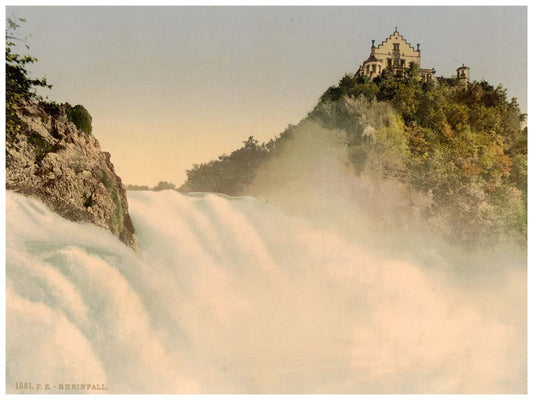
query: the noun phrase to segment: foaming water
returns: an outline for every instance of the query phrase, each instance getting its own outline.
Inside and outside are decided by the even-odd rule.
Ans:
[[[254,197],[232,198],[214,194],[185,195],[172,191],[157,192],[128,192],[130,211],[138,237],[139,251],[137,255],[107,232],[93,226],[69,222],[51,212],[38,201],[7,192],[7,390],[15,393],[15,382],[78,383],[105,383],[111,393],[524,393],[526,389],[526,273],[522,257],[508,257],[505,253],[471,256],[457,252],[452,255],[437,248],[405,249],[398,258],[358,241],[339,230],[314,225],[304,217],[293,217]],[[475,264],[475,272],[462,271]]]

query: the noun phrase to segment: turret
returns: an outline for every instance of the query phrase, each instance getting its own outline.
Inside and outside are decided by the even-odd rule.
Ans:
[[[469,82],[469,72],[470,68],[464,65],[464,62],[461,67],[457,68],[457,78],[462,85],[467,85]]]

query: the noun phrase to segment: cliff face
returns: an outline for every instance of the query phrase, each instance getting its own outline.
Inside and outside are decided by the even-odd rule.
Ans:
[[[109,153],[101,151],[98,141],[91,135],[81,131],[68,119],[65,106],[44,107],[36,104],[25,104],[17,113],[21,129],[14,135],[6,138],[6,188],[27,195],[39,198],[54,211],[68,219],[79,222],[89,222],[110,231],[131,248],[136,249],[136,240],[132,223],[129,215],[126,195],[120,178],[116,175]]]

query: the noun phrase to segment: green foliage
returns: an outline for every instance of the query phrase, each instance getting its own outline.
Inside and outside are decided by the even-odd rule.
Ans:
[[[100,179],[106,188],[111,197],[114,206],[113,211],[110,217],[110,226],[111,230],[114,234],[119,235],[123,232],[125,228],[124,221],[124,210],[122,202],[120,195],[119,189],[115,180],[110,177],[105,170],[100,170]]]
[[[160,181],[156,186],[152,188],[153,191],[170,190],[174,190],[175,188],[175,184],[164,181]]]
[[[186,171],[187,175],[187,182],[179,189],[182,191],[206,191],[223,193],[231,195],[243,195],[252,183],[257,173],[257,170],[264,161],[275,153],[276,147],[280,145],[290,134],[290,128],[276,141],[272,140],[268,143],[260,144],[252,135],[244,142],[242,147],[234,151],[229,155],[223,155],[214,160],[207,163],[193,165],[192,169]]]
[[[145,185],[136,185],[128,184],[126,187],[127,190],[136,191],[146,191],[150,190],[149,186]]]
[[[78,129],[86,133],[90,134],[92,131],[92,118],[88,111],[81,105],[77,105],[73,107],[66,103],[66,111],[68,119],[75,124]]]
[[[112,189],[115,185],[108,175],[104,170],[99,171],[101,172],[100,179],[101,181],[107,189]]]
[[[420,80],[418,66],[413,64],[409,68],[406,79],[395,78],[387,70],[374,81],[348,74],[341,79],[338,85],[329,87],[308,117],[333,131],[346,131],[346,149],[356,172],[398,180],[419,194],[429,196],[431,203],[424,212],[429,224],[447,239],[464,247],[489,246],[500,241],[513,241],[525,244],[527,229],[527,129],[524,125],[525,115],[521,114],[515,98],[508,102],[505,89],[500,86],[493,86],[484,81],[460,85],[455,78],[439,78],[426,84]],[[187,173],[188,180],[180,189],[186,191],[214,191],[233,195],[246,194],[261,165],[273,157],[290,135],[289,129],[279,137],[266,144],[259,144],[251,136],[243,147],[208,163],[193,166]],[[369,139],[362,134],[368,126],[373,127],[374,137]]]
[[[525,243],[527,218],[526,208],[527,188],[527,128],[522,128],[525,118],[520,112],[516,99],[508,101],[505,89],[501,85],[495,87],[484,81],[471,83],[466,86],[458,85],[455,79],[440,78],[433,82],[424,83],[417,79],[418,70],[412,65],[407,79],[397,79],[385,73],[374,81],[379,90],[376,95],[378,104],[390,104],[402,119],[403,124],[380,125],[375,118],[368,118],[370,108],[358,108],[359,112],[346,113],[346,105],[361,102],[357,86],[368,84],[363,81],[341,79],[339,85],[328,89],[312,114],[328,128],[349,130],[349,126],[355,134],[348,143],[351,159],[357,171],[377,171],[381,176],[392,177],[408,184],[413,190],[431,195],[433,200],[428,216],[433,225],[450,240],[464,246],[489,245],[501,240],[512,240]],[[378,129],[378,139],[375,145],[369,146],[361,141],[361,121]]]
[[[114,181],[111,188],[111,196],[114,204],[114,208],[113,212],[111,216],[111,229],[114,234],[119,235],[123,232],[124,228],[124,211],[121,198],[120,199],[119,191]]]
[[[58,116],[59,115],[61,110],[61,106],[57,103],[56,102],[40,101],[39,104],[47,114],[54,118]]]
[[[58,144],[52,144],[43,139],[41,135],[35,132],[34,132],[29,135],[28,140],[30,144],[34,147],[35,151],[35,157],[37,162],[41,162],[47,154],[51,152],[55,152],[59,151],[62,147]]]
[[[20,25],[25,20],[13,17],[7,19],[6,40],[6,138],[13,138],[16,134],[21,132],[24,127],[17,113],[25,103],[32,101],[38,101],[48,115],[53,117],[59,114],[61,106],[54,102],[44,102],[41,97],[37,94],[37,88],[41,87],[50,88],[53,87],[48,84],[45,78],[39,79],[34,79],[29,76],[28,65],[36,62],[37,58],[27,55],[22,56],[16,52],[16,42],[25,42],[27,38],[18,37],[16,32]],[[67,115],[70,121],[74,123],[78,129],[90,134],[92,131],[92,118],[86,109],[82,105],[70,106],[67,102],[66,107]],[[30,48],[26,44],[26,49]]]
[[[26,38],[19,38],[16,32],[20,25],[25,20],[13,17],[7,19],[6,40],[6,125],[6,137],[11,138],[22,129],[21,121],[17,116],[17,112],[24,103],[31,100],[40,98],[36,92],[36,88],[41,87],[52,88],[47,83],[45,78],[39,79],[30,78],[27,68],[28,65],[37,61],[37,59],[29,55],[19,55],[15,50],[15,41],[24,42]]]

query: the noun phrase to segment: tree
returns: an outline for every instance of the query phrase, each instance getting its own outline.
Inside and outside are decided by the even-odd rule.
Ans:
[[[156,191],[167,190],[171,190],[175,189],[175,184],[164,181],[160,181],[152,190]]]
[[[333,132],[342,131],[346,133],[344,145],[357,174],[396,180],[411,190],[413,195],[424,197],[427,201],[421,213],[426,219],[428,226],[450,241],[465,247],[490,246],[500,241],[514,241],[525,244],[527,229],[527,128],[516,100],[508,101],[503,87],[475,81],[466,86],[459,85],[456,78],[438,78],[434,81],[425,83],[420,80],[418,66],[412,64],[405,78],[394,77],[387,69],[375,80],[348,74],[341,78],[337,86],[330,86],[307,117]],[[187,191],[213,191],[234,195],[251,194],[252,183],[265,162],[274,162],[290,135],[291,129],[287,129],[280,137],[261,145],[251,136],[244,142],[242,147],[213,161],[198,165],[187,171],[187,181],[183,187]],[[376,141],[370,145],[361,139],[361,135],[368,124],[376,130]]]
[[[147,191],[151,189],[146,185],[139,185],[129,184],[126,186],[126,190],[137,191]]]
[[[36,62],[37,58],[27,55],[22,56],[16,53],[15,48],[15,41],[25,42],[27,37],[21,38],[17,36],[16,31],[25,20],[21,18],[12,17],[7,19],[6,40],[6,136],[10,137],[16,133],[21,129],[17,115],[17,111],[23,103],[30,100],[39,98],[36,92],[36,88],[41,87],[52,88],[48,84],[45,78],[39,79],[34,79],[29,77],[29,73],[26,65]],[[29,45],[25,45],[26,49],[29,49]]]
[[[420,80],[420,65],[414,62],[410,62],[407,74],[409,80],[416,80],[416,81]]]

